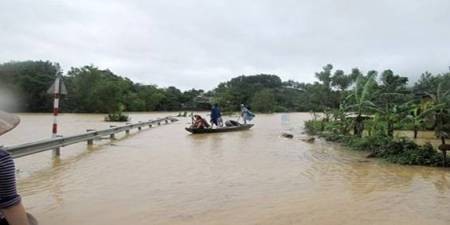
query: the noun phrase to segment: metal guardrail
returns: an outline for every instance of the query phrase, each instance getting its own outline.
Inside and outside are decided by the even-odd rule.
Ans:
[[[49,150],[54,150],[69,145],[77,143],[86,141],[90,144],[93,144],[93,140],[98,139],[105,136],[109,136],[110,138],[114,138],[114,134],[125,131],[127,133],[132,129],[138,128],[140,131],[142,127],[148,126],[150,127],[155,124],[159,125],[163,122],[167,123],[172,122],[178,121],[178,119],[171,117],[165,117],[165,118],[136,123],[118,127],[113,127],[109,129],[99,130],[87,130],[87,133],[84,134],[61,137],[47,139],[29,143],[5,147],[3,149],[7,151],[11,154],[13,158],[17,158],[41,152]]]

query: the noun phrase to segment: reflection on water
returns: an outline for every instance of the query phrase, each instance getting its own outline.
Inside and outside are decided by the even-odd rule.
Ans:
[[[362,153],[349,151],[337,145],[318,140],[312,144],[302,142],[303,120],[308,118],[308,114],[274,114],[270,115],[257,115],[254,127],[249,131],[215,134],[191,135],[182,129],[190,119],[168,125],[120,136],[114,142],[102,141],[91,147],[83,143],[63,148],[61,160],[51,160],[51,153],[43,153],[16,160],[19,171],[19,187],[27,208],[39,218],[42,224],[224,224],[432,224],[450,224],[450,173],[449,169],[400,166],[365,158]],[[52,120],[48,115],[24,114],[20,128],[0,138],[0,143],[15,144],[24,140],[45,138],[48,130],[42,121]],[[63,134],[75,134],[90,128],[100,129],[107,128],[109,124],[101,122],[101,115],[83,115],[65,114],[62,119]],[[134,114],[135,120],[145,120],[164,116],[161,114]],[[280,138],[280,132],[293,132],[294,139]]]

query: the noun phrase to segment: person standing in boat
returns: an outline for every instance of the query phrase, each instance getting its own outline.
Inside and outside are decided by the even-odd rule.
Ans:
[[[211,125],[215,125],[217,127],[222,127],[222,123],[221,112],[219,107],[217,103],[215,103],[212,108],[211,111],[210,115],[211,119],[210,118]]]
[[[37,224],[37,222],[31,214],[27,214],[22,203],[21,198],[17,193],[16,184],[15,164],[10,154],[4,150],[0,148],[0,225],[30,225]],[[19,118],[11,114],[0,111],[0,135],[1,135],[16,127],[20,120]]]
[[[243,118],[244,122],[244,124],[247,124],[247,121],[251,121],[254,117],[255,115],[243,104],[241,104],[241,117]]]

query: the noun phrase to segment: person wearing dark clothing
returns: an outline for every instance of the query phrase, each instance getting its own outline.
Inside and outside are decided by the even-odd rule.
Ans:
[[[0,225],[26,225],[37,224],[36,220],[32,216],[27,214],[22,203],[21,198],[17,192],[16,186],[15,167],[14,162],[12,158],[9,153],[4,150],[0,148]],[[0,135],[4,134],[15,127],[19,122],[19,118],[7,113],[0,111]]]
[[[211,118],[210,122],[218,127],[222,126],[221,112],[219,106],[218,108],[218,104],[214,104],[214,105],[211,111]]]
[[[0,149],[0,207],[1,211],[0,216],[1,220],[0,224],[26,224],[26,216],[25,211],[21,203],[21,197],[17,193],[16,187],[15,172],[15,168],[14,163],[10,155],[4,150]],[[12,223],[13,220],[21,221],[21,223]],[[10,220],[10,223],[6,222]]]

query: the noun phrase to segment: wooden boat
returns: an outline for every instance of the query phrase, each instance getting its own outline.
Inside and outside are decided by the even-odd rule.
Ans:
[[[229,132],[234,131],[238,131],[247,130],[251,128],[254,124],[242,124],[238,126],[223,127],[215,128],[198,129],[200,128],[184,128],[189,132],[193,133],[192,134],[211,133]]]

